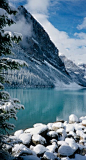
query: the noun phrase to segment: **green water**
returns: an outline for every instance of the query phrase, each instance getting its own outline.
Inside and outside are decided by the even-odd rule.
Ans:
[[[85,89],[77,90],[65,90],[47,89],[8,89],[5,91],[8,91],[13,98],[18,98],[25,107],[25,110],[20,110],[17,114],[18,120],[11,120],[12,123],[14,123],[16,127],[15,130],[28,128],[33,126],[33,124],[38,123],[42,123],[47,124],[47,123],[56,121],[56,119],[61,119],[68,120],[69,115],[73,113],[77,115],[78,117],[86,115],[86,91]]]

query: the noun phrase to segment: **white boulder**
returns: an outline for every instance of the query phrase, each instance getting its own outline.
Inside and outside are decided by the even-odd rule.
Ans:
[[[43,144],[42,145],[46,144],[46,139],[40,135],[38,134],[34,134],[32,137],[32,141],[35,145],[39,144]]]
[[[39,144],[37,145],[33,148],[33,151],[38,155],[40,155],[46,152],[47,151],[46,147],[42,146],[44,145]]]
[[[69,146],[67,145],[63,145],[59,147],[58,152],[61,156],[70,156],[74,154],[74,150]]]
[[[86,120],[83,120],[82,123],[82,125],[86,127]]]
[[[52,138],[56,138],[58,135],[59,134],[55,131],[49,131],[47,134],[48,137]]]
[[[22,142],[23,144],[28,145],[30,144],[31,140],[31,134],[27,133],[24,133],[20,134],[19,138]]]
[[[49,152],[45,152],[43,156],[44,159],[49,160],[56,160],[56,155],[55,157],[54,153]]]
[[[47,151],[54,153],[58,148],[59,147],[55,144],[51,144],[53,145],[50,145],[46,147]]]
[[[42,135],[46,133],[48,129],[47,125],[42,125],[44,124],[38,125],[36,124],[35,128],[30,128],[25,130],[25,133],[30,133],[31,135],[38,134]]]
[[[65,127],[64,126],[62,122],[55,122],[57,123],[53,123],[52,128],[52,130],[56,131],[57,129]]]
[[[72,114],[69,116],[69,123],[73,123],[78,122],[78,117],[76,115]]]
[[[24,130],[17,130],[14,134],[14,136],[19,137],[21,133],[22,135],[23,131]]]

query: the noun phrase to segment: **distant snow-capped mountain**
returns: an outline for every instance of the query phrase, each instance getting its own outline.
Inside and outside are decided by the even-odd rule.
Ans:
[[[12,28],[9,29],[13,31],[15,31],[15,29],[23,35],[23,41],[21,41],[18,45],[16,44],[13,45],[13,49],[12,49],[15,54],[15,55],[10,56],[18,59],[25,60],[28,64],[28,68],[26,67],[20,69],[20,71],[14,70],[16,71],[11,71],[9,70],[5,72],[7,72],[6,77],[11,82],[11,86],[15,86],[24,87],[24,86],[31,87],[54,87],[56,86],[61,87],[65,85],[69,85],[69,84],[74,82],[82,86],[86,86],[86,82],[84,78],[83,79],[84,71],[75,65],[73,70],[73,62],[65,61],[65,57],[59,57],[59,52],[52,41],[50,39],[48,35],[45,31],[43,27],[38,23],[30,13],[28,13],[26,9],[22,6],[21,5],[18,9],[18,13],[17,14],[14,18],[16,22],[16,25]]]
[[[86,80],[84,76],[85,76],[85,71],[84,66],[82,69],[81,67],[76,65],[75,63],[68,59],[64,56],[60,56],[61,60],[64,62],[65,66],[65,67],[67,71],[71,77],[73,81],[80,85],[85,87],[86,85]]]

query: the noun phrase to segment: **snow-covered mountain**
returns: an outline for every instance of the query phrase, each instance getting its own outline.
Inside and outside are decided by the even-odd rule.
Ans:
[[[73,81],[82,86],[86,87],[86,83],[85,74],[85,68],[84,67],[82,68],[79,66],[78,66],[70,60],[68,59],[64,56],[60,56],[61,60],[64,62],[65,66],[65,67],[67,71],[71,77]]]
[[[74,67],[75,70],[73,70],[72,62],[69,64],[64,61],[62,57],[60,59],[58,49],[56,48],[54,44],[50,39],[48,35],[43,28],[34,18],[30,13],[28,13],[26,9],[22,6],[21,5],[18,9],[18,13],[17,14],[14,18],[16,22],[16,25],[12,28],[9,29],[15,31],[15,30],[22,33],[23,37],[23,41],[21,41],[18,45],[16,44],[13,45],[13,52],[16,54],[11,56],[14,58],[17,58],[23,60],[25,60],[28,64],[28,68],[26,67],[20,69],[20,71],[14,70],[16,71],[11,71],[9,70],[5,72],[7,72],[6,77],[7,80],[10,80],[11,84],[11,86],[16,86],[23,87],[21,86],[31,87],[55,87],[53,86],[61,87],[67,85],[68,85],[73,82],[77,82],[76,83],[81,85],[82,86],[86,86],[86,82],[83,77],[85,71],[78,69],[80,67]],[[70,66],[70,70],[68,69],[68,65]],[[80,75],[77,74],[80,73]],[[71,74],[70,72],[71,70]]]

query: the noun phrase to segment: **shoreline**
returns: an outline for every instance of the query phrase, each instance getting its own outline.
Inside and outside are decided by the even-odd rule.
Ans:
[[[20,158],[23,160],[86,160],[86,116],[78,118],[76,115],[72,114],[69,117],[69,122],[63,120],[57,121],[53,123],[48,123],[47,125],[40,123],[35,124],[34,123],[33,128],[29,128],[24,130],[17,130],[13,135],[9,135],[9,136],[6,140],[7,143],[9,143],[9,145],[5,144],[4,146],[4,150],[9,152],[10,153],[9,157],[13,159],[11,160],[16,160]]]

